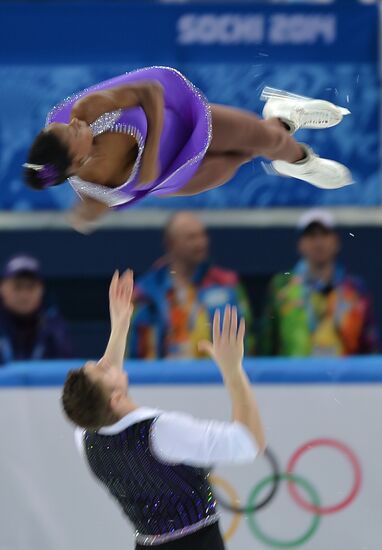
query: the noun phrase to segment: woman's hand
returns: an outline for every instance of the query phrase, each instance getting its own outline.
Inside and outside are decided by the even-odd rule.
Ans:
[[[160,174],[159,161],[157,153],[147,150],[147,154],[143,153],[142,162],[139,174],[138,182],[136,186],[138,188],[143,185],[147,184],[156,180]]]
[[[144,93],[142,89],[141,104],[147,118],[148,128],[145,146],[142,158],[137,187],[153,182],[160,176],[160,163],[159,159],[160,141],[163,127],[164,113],[164,92],[160,82],[155,82],[148,83]]]
[[[89,197],[85,197],[82,201],[77,204],[69,213],[67,217],[70,225],[77,231],[83,234],[89,234],[95,229],[97,220],[109,210],[109,207],[103,203]]]

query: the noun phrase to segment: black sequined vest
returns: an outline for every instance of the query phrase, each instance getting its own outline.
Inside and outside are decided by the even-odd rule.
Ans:
[[[137,423],[115,435],[103,435],[89,431],[85,432],[84,439],[85,455],[93,473],[108,489],[117,500],[135,528],[137,543],[147,545],[160,544],[189,534],[217,521],[216,504],[208,479],[208,474],[206,470],[181,464],[173,465],[164,463],[155,458],[150,447],[150,430],[155,419],[151,418]]]

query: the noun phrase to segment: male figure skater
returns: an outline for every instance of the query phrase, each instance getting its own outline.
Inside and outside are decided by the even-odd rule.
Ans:
[[[265,449],[265,439],[256,400],[242,366],[245,327],[242,319],[239,323],[236,308],[226,307],[221,325],[219,311],[214,316],[212,342],[201,342],[200,347],[211,356],[219,368],[232,403],[232,421],[199,420],[183,413],[167,412],[138,406],[129,395],[127,374],[123,370],[125,346],[132,313],[133,274],[130,270],[121,276],[116,272],[112,279],[109,292],[111,325],[111,335],[103,357],[97,362],[88,362],[81,369],[69,372],[63,390],[62,401],[66,416],[77,425],[76,439],[93,474],[102,482],[117,501],[135,528],[137,550],[156,544],[163,550],[225,550],[219,528],[216,504],[209,481],[207,468],[212,465],[232,463],[240,464],[253,461],[258,453]]]

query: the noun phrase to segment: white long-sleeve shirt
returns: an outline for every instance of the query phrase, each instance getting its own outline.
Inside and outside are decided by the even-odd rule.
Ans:
[[[225,422],[213,420],[201,420],[187,414],[178,412],[165,412],[160,410],[140,407],[125,416],[115,424],[102,428],[97,432],[101,435],[113,435],[121,432],[136,423],[152,418],[156,418],[150,433],[150,446],[155,456],[161,461],[173,464],[180,463],[199,467],[223,464],[239,464],[252,462],[259,451],[252,435],[246,427],[239,422]],[[75,434],[76,442],[82,454],[83,451],[83,429],[77,428]]]

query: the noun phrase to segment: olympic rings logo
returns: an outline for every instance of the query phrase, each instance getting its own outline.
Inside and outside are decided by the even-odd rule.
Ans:
[[[222,508],[232,513],[232,520],[224,535],[226,541],[230,540],[234,535],[239,527],[242,515],[247,515],[249,528],[255,537],[265,545],[275,548],[293,548],[303,545],[316,533],[321,521],[322,516],[338,513],[348,507],[358,495],[361,487],[362,479],[362,472],[359,460],[353,451],[345,444],[337,440],[326,438],[321,438],[309,441],[297,449],[289,459],[285,472],[281,472],[276,458],[273,452],[268,448],[264,455],[271,466],[272,473],[258,482],[249,495],[245,506],[240,505],[240,499],[236,491],[229,482],[222,478],[213,474],[211,476],[211,483],[217,488],[215,492],[217,501]],[[353,475],[353,484],[347,495],[339,502],[328,505],[323,505],[318,492],[308,480],[295,473],[297,465],[302,456],[311,450],[323,447],[337,450],[346,458],[352,467]],[[283,481],[287,483],[288,492],[294,502],[301,508],[312,513],[312,520],[307,530],[302,534],[293,539],[283,540],[268,535],[260,528],[258,520],[258,512],[268,506],[278,492],[280,485]],[[259,501],[260,496],[266,487],[269,487],[267,494]],[[219,495],[219,489],[225,493],[229,500]]]

